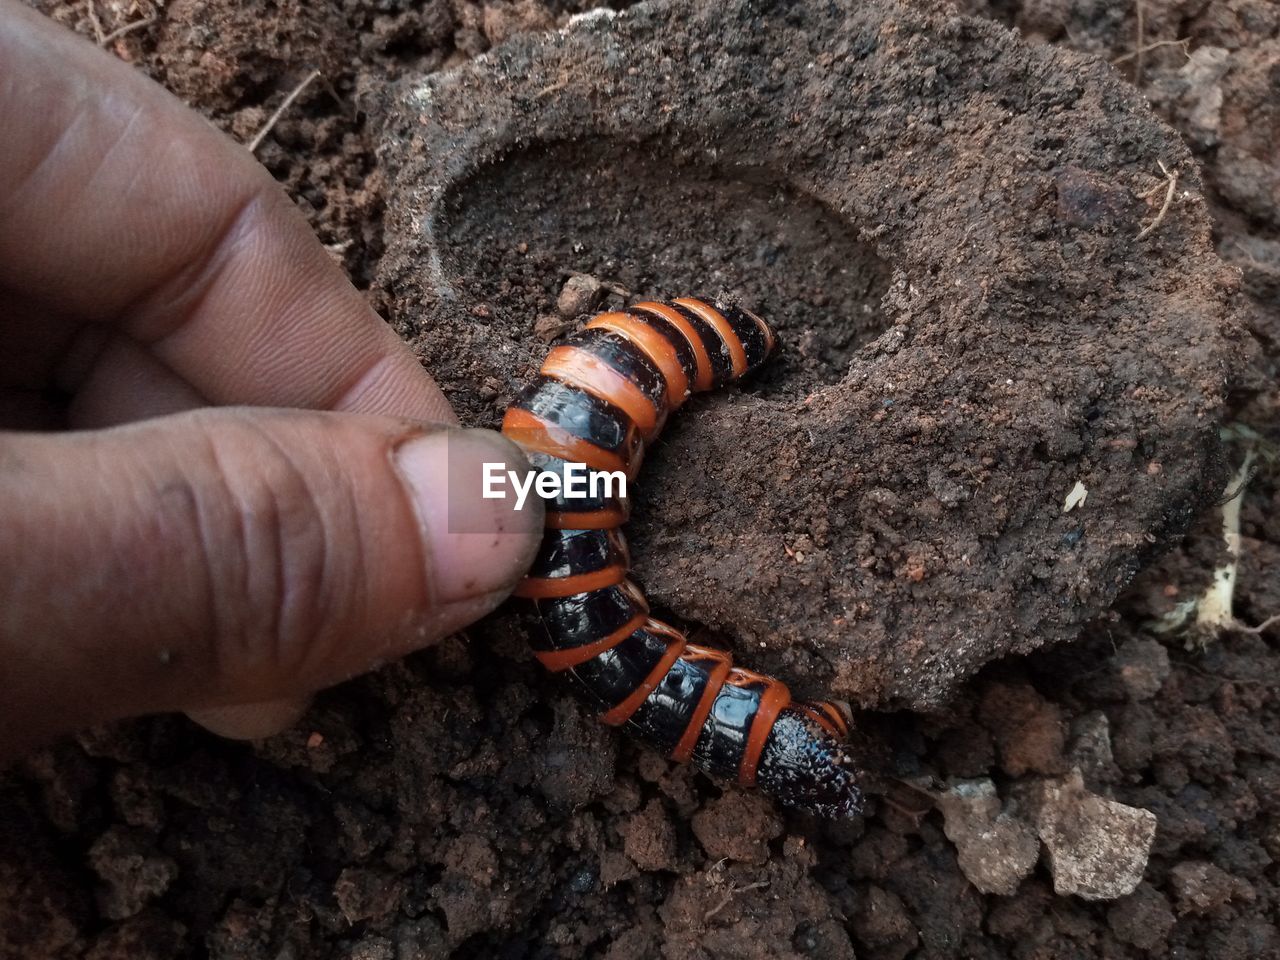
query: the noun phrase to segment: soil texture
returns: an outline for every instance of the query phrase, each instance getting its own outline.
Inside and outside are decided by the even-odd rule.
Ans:
[[[1280,485],[1272,462],[1280,336],[1280,9],[1265,0],[1047,0],[942,4],[711,4],[569,22],[591,4],[531,0],[96,1],[37,4],[90,39],[150,19],[105,44],[245,142],[312,68],[323,72],[264,139],[257,154],[307,213],[323,241],[432,367],[468,422],[488,424],[583,307],[563,290],[575,270],[642,296],[697,290],[743,296],[781,326],[787,349],[744,390],[692,401],[645,466],[631,532],[641,578],[671,611],[806,690],[836,689],[868,703],[927,705],[929,711],[867,713],[862,722],[896,791],[856,822],[821,824],[667,762],[606,730],[528,657],[520,620],[510,613],[322,697],[295,732],[254,744],[225,743],[172,716],[87,731],[0,774],[0,957],[121,958],[851,958],[1269,958],[1280,952],[1280,657],[1276,627],[1248,630],[1280,611]],[[1151,813],[1157,825],[1140,883],[1119,900],[1058,893],[1087,808]],[[1233,628],[1159,633],[1223,564],[1221,492],[1251,444],[1261,453],[1243,496]],[[1178,176],[1169,209],[1153,230],[1166,185],[1160,164]],[[1090,491],[1083,505],[1061,512],[1077,479]]]

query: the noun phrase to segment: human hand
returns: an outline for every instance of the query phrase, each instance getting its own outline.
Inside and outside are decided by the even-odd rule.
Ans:
[[[482,500],[478,483],[446,491],[446,480],[485,460],[523,467],[519,451],[496,434],[423,425],[457,423],[446,400],[409,351],[342,276],[286,196],[252,157],[145,77],[19,4],[0,0],[0,424],[0,573],[0,758],[82,725],[144,713],[184,709],[213,730],[248,737],[277,731],[298,717],[309,693],[444,637],[496,607],[531,561],[542,522],[538,507],[514,513],[508,500]]]

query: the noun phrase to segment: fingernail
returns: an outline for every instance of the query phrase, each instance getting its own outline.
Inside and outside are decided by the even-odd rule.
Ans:
[[[514,496],[485,497],[485,475],[515,471],[523,477],[530,467],[519,448],[495,432],[483,430],[440,430],[405,441],[395,450],[394,459],[414,503],[422,530],[434,604],[453,603],[499,591],[512,589],[532,561],[542,531],[543,505],[539,498],[531,495],[518,509]]]

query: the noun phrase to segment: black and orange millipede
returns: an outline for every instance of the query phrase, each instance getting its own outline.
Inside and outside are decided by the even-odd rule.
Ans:
[[[852,816],[862,808],[858,772],[843,744],[849,733],[847,709],[829,702],[796,702],[782,681],[734,665],[728,652],[691,643],[681,631],[650,616],[645,596],[627,577],[630,559],[620,528],[629,515],[626,500],[600,491],[595,499],[558,497],[547,501],[546,530],[538,556],[516,594],[533,600],[546,630],[532,638],[536,657],[550,670],[568,674],[581,695],[600,709],[602,722],[623,727],[679,761],[766,791],[786,804],[831,817]],[[711,389],[747,374],[764,362],[777,343],[772,330],[760,317],[740,307],[681,297],[669,302],[640,302],[623,311],[602,313],[548,354],[537,379],[521,392],[504,417],[503,432],[523,448],[535,469],[562,475],[570,462],[635,477],[646,445],[654,441],[668,416],[693,392]]]

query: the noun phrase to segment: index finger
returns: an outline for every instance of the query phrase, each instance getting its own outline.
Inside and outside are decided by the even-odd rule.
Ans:
[[[116,325],[212,403],[304,407],[386,413],[446,422],[455,420],[444,397],[407,348],[343,276],[288,198],[252,156],[144,76],[21,4],[0,0],[0,130],[0,286],[54,314]]]

